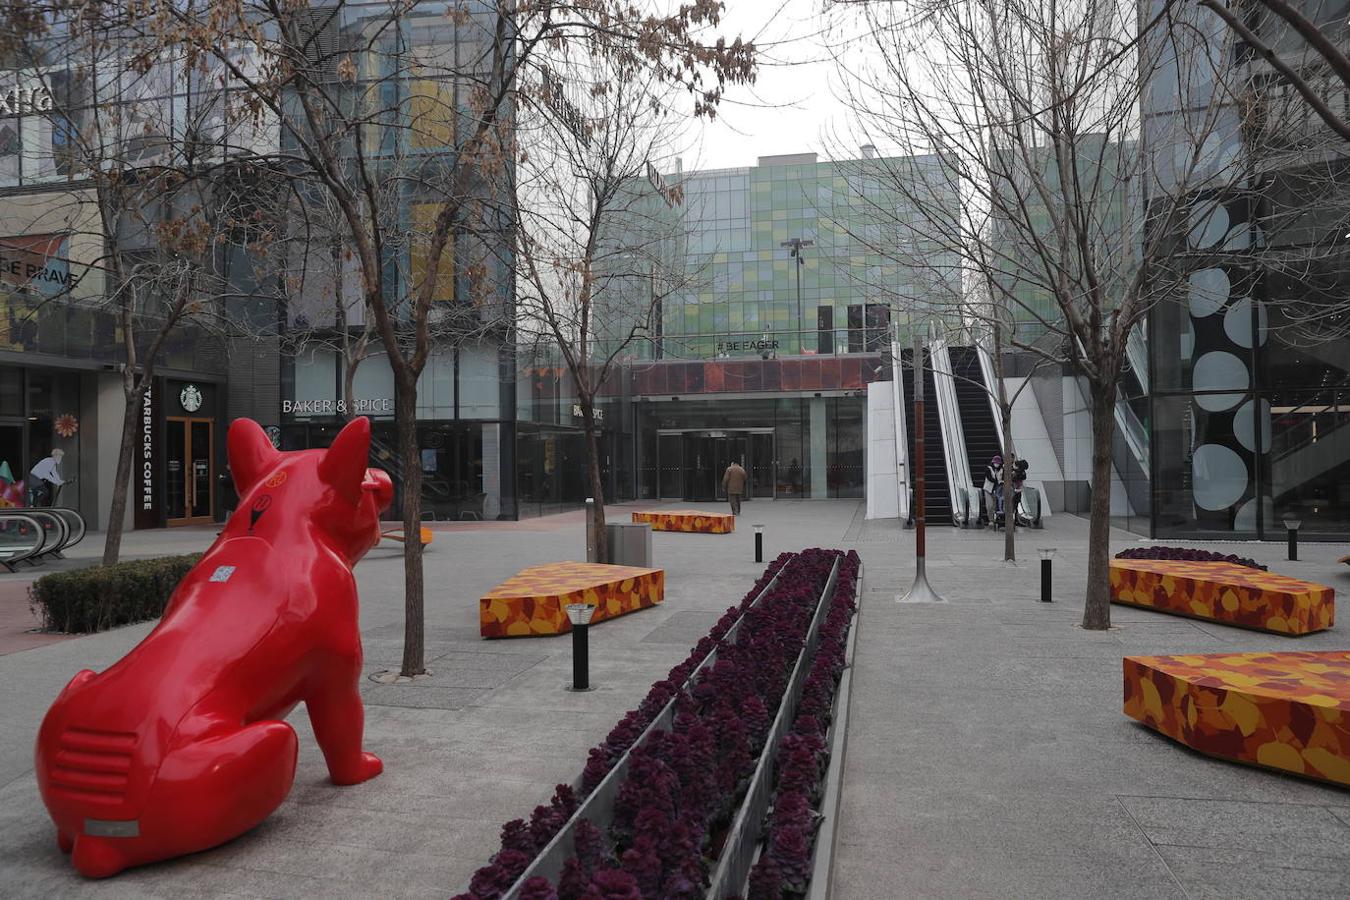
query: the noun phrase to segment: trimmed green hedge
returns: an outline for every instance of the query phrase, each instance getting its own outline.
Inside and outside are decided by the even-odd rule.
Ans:
[[[47,630],[66,633],[89,633],[160,617],[175,587],[200,558],[200,553],[123,562],[110,566],[100,566],[46,575],[34,581],[29,590],[30,605]]]

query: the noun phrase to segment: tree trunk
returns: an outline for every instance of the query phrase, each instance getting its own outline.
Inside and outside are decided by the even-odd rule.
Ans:
[[[401,496],[404,539],[405,607],[405,632],[401,675],[409,677],[425,673],[423,547],[420,537],[420,525],[422,474],[417,434],[416,402],[417,398],[417,376],[405,367],[395,373],[395,423],[397,435],[397,450],[402,469]]]
[[[597,562],[608,563],[609,558],[604,506],[604,493],[600,462],[599,434],[596,425],[593,399],[580,398],[588,460],[588,470],[590,491],[594,501],[593,505],[595,534],[594,538]]]
[[[1083,623],[1085,629],[1104,630],[1110,627],[1109,576],[1110,548],[1109,544],[1112,458],[1112,442],[1114,430],[1115,383],[1091,384],[1092,448],[1092,478],[1089,517],[1089,532],[1086,599]]]
[[[1004,443],[1003,453],[1004,458],[1005,524],[1005,561],[1016,562],[1015,539],[1016,511],[1012,481],[1016,460],[1012,439],[1011,420],[1011,405],[1005,402],[1001,403],[1001,416],[1003,425]],[[1000,394],[1004,390],[1000,383]]]
[[[145,390],[149,383],[149,378],[137,379],[132,375],[133,382],[131,386],[124,386],[125,405],[121,437],[102,562],[106,566],[117,564],[119,556],[136,444],[137,429],[141,415]]]
[[[360,362],[359,358],[354,360],[348,349],[344,347],[344,358],[343,391],[342,398],[346,409],[342,414],[343,419],[348,422],[357,415],[355,404],[354,383],[357,367]]]

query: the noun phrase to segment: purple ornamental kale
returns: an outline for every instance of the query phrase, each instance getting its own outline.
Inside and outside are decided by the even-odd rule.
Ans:
[[[805,893],[811,877],[811,843],[805,831],[797,828],[787,828],[774,831],[769,851],[779,869],[783,888],[799,893]]]
[[[633,877],[643,897],[659,897],[661,892],[663,868],[658,851],[658,842],[661,838],[645,834],[639,834],[631,847],[622,854],[621,861],[622,869]]]
[[[538,848],[527,824],[523,819],[515,819],[506,823],[501,829],[501,850],[515,850],[530,854],[537,853]]]
[[[633,875],[620,870],[601,870],[592,877],[591,883],[582,900],[644,900]]]
[[[782,881],[778,865],[772,856],[766,854],[761,857],[752,870],[749,879],[749,887],[746,900],[782,900]]]
[[[590,819],[582,818],[577,821],[572,833],[573,842],[576,853],[576,858],[585,874],[588,876],[599,869],[608,866],[612,859],[612,853],[603,832]]]
[[[523,884],[518,896],[520,900],[559,900],[558,892],[553,887],[548,880],[542,877],[536,876],[529,879]]]
[[[590,874],[585,871],[576,857],[570,857],[565,860],[559,877],[558,890],[559,900],[581,900],[588,890],[590,881]]]

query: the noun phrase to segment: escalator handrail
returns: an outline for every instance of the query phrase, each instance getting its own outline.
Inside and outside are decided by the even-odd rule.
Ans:
[[[991,354],[982,343],[976,342],[975,346],[982,378],[984,379],[984,389],[989,402],[998,442],[1000,448],[1008,448],[1008,443],[1004,435],[1002,413],[997,395],[996,376]]]
[[[1126,401],[1118,399],[1116,403],[1115,412],[1116,423],[1119,431],[1129,447],[1137,462],[1144,472],[1150,472],[1147,437],[1142,426],[1132,408]]]
[[[83,516],[78,511],[68,507],[49,507],[50,511],[66,520],[67,527],[71,534],[61,548],[63,551],[79,543],[85,536],[87,532],[87,523]]]
[[[35,544],[20,555],[16,554],[5,558],[2,562],[10,567],[15,563],[28,560],[40,555],[47,542],[46,531],[38,520],[27,514],[28,507],[0,510],[0,521],[14,521],[25,522],[34,529],[34,533],[37,539]]]
[[[892,396],[894,407],[894,426],[896,446],[898,507],[899,517],[902,521],[908,521],[910,513],[910,497],[907,419],[906,399],[903,380],[904,367],[901,348],[898,341],[892,340],[893,376]]]
[[[41,521],[44,517],[54,524],[56,534],[55,539],[45,544],[43,550],[35,556],[45,556],[59,553],[68,544],[71,529],[63,517],[52,512],[51,508],[35,507],[26,507],[26,513],[30,516],[37,518]]]
[[[1142,389],[1143,394],[1148,395],[1149,389],[1147,347],[1141,325],[1137,324],[1132,327],[1127,336],[1126,353],[1130,369],[1134,374]]]
[[[1321,440],[1350,420],[1350,414],[1343,414],[1339,412],[1340,403],[1338,398],[1334,397],[1330,403],[1321,400],[1302,403],[1280,414],[1282,416],[1298,415],[1306,408],[1316,407],[1323,410],[1330,408],[1338,411],[1332,413],[1332,420],[1334,424],[1323,433],[1310,434],[1296,444],[1284,448],[1278,455],[1273,453],[1271,457],[1273,461],[1280,461],[1312,444],[1316,441]],[[1309,426],[1315,420],[1307,419]]]
[[[929,344],[930,364],[932,370],[939,417],[943,453],[948,475],[947,484],[955,525],[965,525],[965,515],[961,501],[966,481],[970,479],[969,462],[955,389],[955,382],[946,341],[937,337]],[[956,474],[965,472],[959,479]]]

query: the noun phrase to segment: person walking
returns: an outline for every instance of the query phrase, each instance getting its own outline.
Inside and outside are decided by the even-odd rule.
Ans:
[[[737,462],[733,460],[725,471],[722,480],[722,486],[727,493],[733,515],[738,516],[741,511],[741,503],[748,477],[744,468]]]
[[[32,482],[30,489],[31,493],[31,506],[53,506],[59,489],[67,481],[61,475],[59,468],[65,452],[58,448],[52,450],[50,455],[39,461],[30,471]]]

